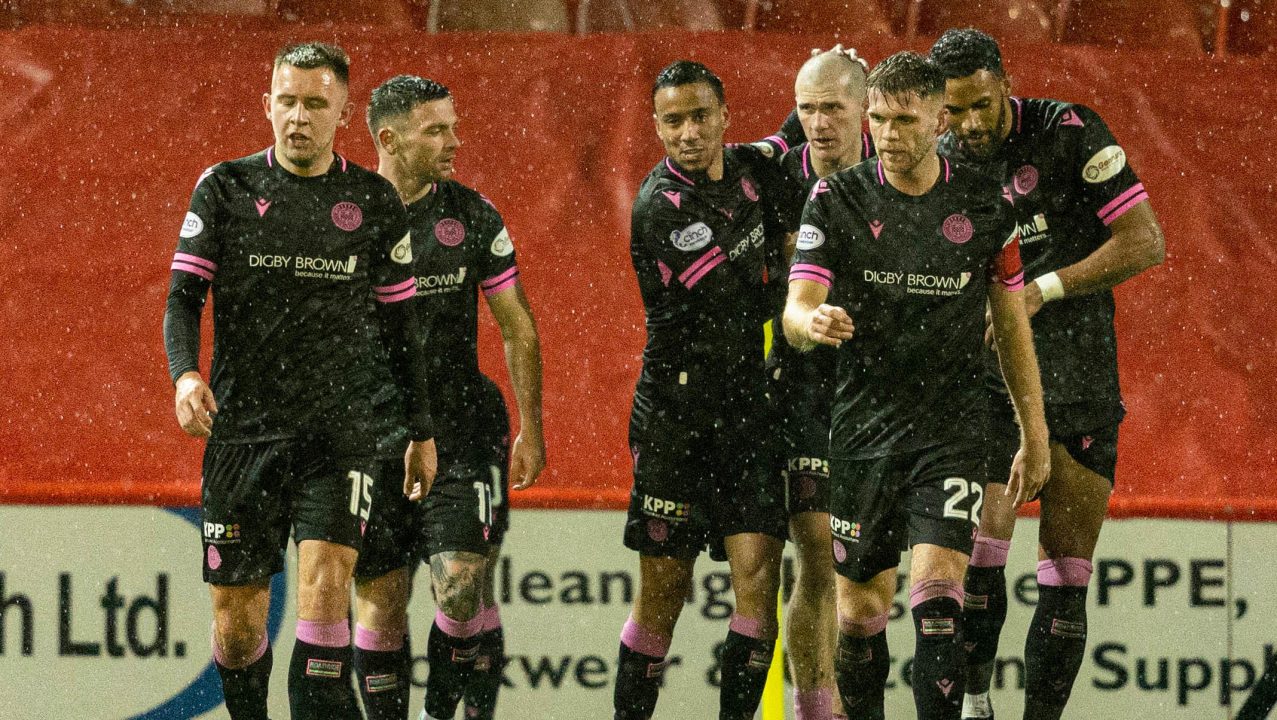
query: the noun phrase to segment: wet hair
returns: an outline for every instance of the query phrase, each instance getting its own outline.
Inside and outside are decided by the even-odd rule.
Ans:
[[[725,95],[721,79],[702,63],[686,60],[678,60],[665,67],[657,76],[652,89],[652,98],[654,103],[656,93],[663,88],[680,86],[698,83],[708,84],[713,90],[720,104],[725,103]]]
[[[335,45],[312,41],[288,45],[280,49],[274,60],[274,68],[277,69],[284,64],[303,69],[329,68],[344,86],[349,84],[349,57],[343,49]]]
[[[451,97],[449,89],[438,82],[412,75],[405,74],[390,78],[372,91],[367,109],[367,121],[370,132],[376,142],[378,130],[390,119],[407,114],[420,104]]]
[[[866,84],[867,90],[876,90],[886,95],[899,96],[914,94],[921,98],[926,98],[944,94],[946,79],[938,67],[922,55],[909,51],[903,51],[892,55],[878,64],[867,77]]]
[[[948,79],[963,78],[981,70],[986,70],[998,77],[1005,76],[1000,49],[996,40],[988,34],[973,28],[946,30],[930,49],[930,58],[942,71]]]

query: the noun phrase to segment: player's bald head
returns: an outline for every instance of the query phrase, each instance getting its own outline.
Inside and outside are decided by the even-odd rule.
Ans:
[[[850,97],[857,101],[863,101],[866,92],[865,85],[866,73],[860,64],[850,59],[844,53],[833,50],[829,50],[813,56],[802,65],[795,80],[795,89],[798,93],[802,87],[822,87],[837,86],[845,90]]]

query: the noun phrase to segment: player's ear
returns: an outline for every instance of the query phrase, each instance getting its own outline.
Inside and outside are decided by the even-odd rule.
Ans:
[[[354,106],[353,102],[347,101],[343,104],[339,120],[339,127],[347,127],[354,114]]]
[[[725,130],[730,125],[730,121],[727,103],[722,103],[721,108],[723,126]]]
[[[271,115],[271,92],[265,92],[262,96],[262,100],[263,108],[267,118],[270,119]]]
[[[392,155],[397,152],[397,133],[391,128],[387,126],[383,126],[377,132],[377,139],[379,147],[383,148],[387,153]]]

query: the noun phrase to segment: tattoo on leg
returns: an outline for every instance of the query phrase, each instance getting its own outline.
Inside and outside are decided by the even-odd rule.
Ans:
[[[482,591],[485,564],[483,556],[475,553],[456,551],[446,551],[433,555],[430,559],[432,582],[438,607],[450,618],[459,619],[472,618],[478,613]]]

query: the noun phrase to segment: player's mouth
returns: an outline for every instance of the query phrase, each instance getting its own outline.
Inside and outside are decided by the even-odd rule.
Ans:
[[[305,134],[299,133],[292,133],[287,136],[287,141],[294,146],[305,146],[311,142],[311,138]]]

